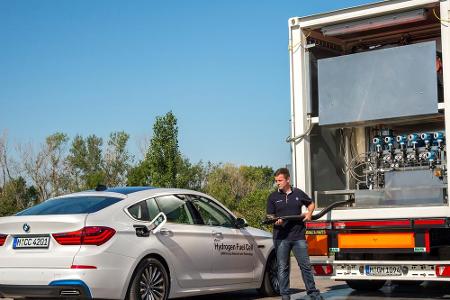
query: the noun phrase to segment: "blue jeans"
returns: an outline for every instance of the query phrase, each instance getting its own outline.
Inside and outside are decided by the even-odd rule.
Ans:
[[[278,276],[281,295],[289,295],[289,286],[290,282],[289,278],[290,268],[290,252],[292,250],[299,266],[306,289],[308,295],[315,296],[321,295],[318,289],[316,289],[308,252],[307,244],[305,240],[296,240],[292,241],[288,240],[274,240],[276,251],[278,266]]]

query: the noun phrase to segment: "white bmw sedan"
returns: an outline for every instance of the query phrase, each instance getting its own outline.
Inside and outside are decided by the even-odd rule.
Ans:
[[[244,289],[257,288],[265,295],[275,295],[278,290],[272,235],[268,232],[247,226],[244,220],[236,217],[220,203],[207,195],[189,190],[152,188],[146,187],[126,187],[122,188],[103,188],[92,191],[76,193],[54,198],[20,212],[14,216],[0,218],[0,297],[21,297],[56,298],[60,297],[116,299],[153,299],[158,300]]]

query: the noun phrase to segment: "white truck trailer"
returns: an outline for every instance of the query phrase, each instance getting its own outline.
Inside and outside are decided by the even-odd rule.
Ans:
[[[314,196],[319,211],[336,202],[347,204],[328,211],[322,218],[307,225],[308,240],[316,274],[346,281],[353,289],[372,290],[382,287],[386,280],[419,283],[423,281],[450,281],[450,205],[448,195],[448,173],[450,161],[446,157],[446,138],[450,133],[450,0],[394,0],[354,7],[317,15],[289,18],[289,45],[291,92],[291,135],[288,139],[292,150],[292,169],[294,184]]]

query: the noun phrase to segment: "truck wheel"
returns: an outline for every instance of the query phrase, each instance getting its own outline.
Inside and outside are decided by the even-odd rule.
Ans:
[[[265,269],[263,281],[260,288],[258,290],[259,293],[264,296],[274,296],[279,295],[278,267],[276,256],[273,254],[270,256]]]
[[[138,266],[130,284],[129,295],[128,299],[132,300],[151,299],[164,300],[168,299],[170,289],[168,273],[165,267],[158,259],[152,258],[145,258]]]
[[[351,288],[355,290],[362,291],[374,291],[379,289],[383,287],[386,281],[384,280],[346,280],[347,285]]]

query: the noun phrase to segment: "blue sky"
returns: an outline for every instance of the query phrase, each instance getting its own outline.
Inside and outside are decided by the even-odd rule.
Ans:
[[[106,138],[111,132],[124,130],[131,135],[129,150],[139,156],[137,142],[150,135],[155,117],[172,110],[178,119],[180,151],[192,161],[230,162],[235,164],[281,166],[290,162],[290,148],[284,139],[289,135],[290,97],[289,91],[288,31],[287,22],[289,17],[302,16],[373,2],[368,0],[322,1],[215,0],[169,1],[29,0],[0,0],[0,131],[7,130],[10,144],[29,142],[39,144],[49,135],[58,131],[66,133],[72,138],[77,134],[85,136],[93,134]]]

